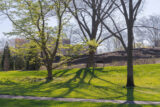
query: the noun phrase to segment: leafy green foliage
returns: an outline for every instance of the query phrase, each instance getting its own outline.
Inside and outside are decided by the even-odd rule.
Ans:
[[[65,6],[63,2],[68,3],[71,1],[61,0],[14,0],[6,0],[9,1],[3,0],[2,4],[6,7],[3,12],[13,24],[14,27],[12,32],[8,33],[8,35],[15,36],[19,35],[21,37],[29,40],[35,43],[36,43],[41,51],[44,64],[46,66],[48,73],[47,79],[50,80],[52,79],[52,61],[53,63],[55,56],[56,58],[57,51],[59,47],[59,42],[63,35],[62,36],[63,27],[66,23],[68,20],[67,14],[65,18],[64,17],[66,10],[66,4]],[[53,25],[49,25],[49,23],[52,18],[56,20],[57,20],[58,24]],[[36,61],[31,61],[34,62]]]
[[[17,70],[38,70],[40,67],[42,63],[41,57],[40,56],[40,52],[41,52],[38,46],[38,44],[37,46],[34,42],[30,41],[31,42],[21,43],[18,44],[17,42],[15,49],[14,47],[11,48],[12,56],[14,56],[14,68]]]
[[[29,50],[25,58],[26,60],[26,70],[39,70],[40,66],[41,66],[42,62],[40,55],[40,52],[36,45],[34,45],[32,44],[29,48]]]
[[[2,57],[2,61],[1,59],[2,63],[1,61],[2,67],[2,69],[6,71],[14,69],[13,68],[13,59],[11,55],[10,50],[8,43],[9,42],[7,42],[4,48],[3,54]]]
[[[14,68],[13,66],[14,70],[24,70],[25,68],[25,59],[21,56],[16,55],[16,57],[15,55],[13,61],[14,59],[14,64],[13,62],[14,66],[13,64]]]
[[[88,46],[93,48],[90,49],[93,49],[95,52],[96,50],[99,45],[99,43],[97,43],[95,39],[93,40],[91,40],[87,42]]]

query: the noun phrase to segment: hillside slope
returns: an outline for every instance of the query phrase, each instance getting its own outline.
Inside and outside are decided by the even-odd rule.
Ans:
[[[128,100],[135,100],[156,101],[160,101],[160,86],[159,82],[160,78],[160,64],[152,64],[150,65],[138,65],[134,66],[134,78],[136,87],[134,89],[130,88],[125,88],[126,82],[126,77],[127,73],[126,70],[126,66],[113,66],[102,68],[96,68],[94,73],[91,69],[71,69],[59,70],[53,71],[54,80],[46,83],[45,78],[48,72],[44,71],[18,71],[0,72],[0,94],[20,95],[31,96],[43,96],[54,97],[77,98],[99,99]]]
[[[151,64],[160,63],[160,48],[138,48],[140,49],[135,49],[133,50],[134,64]],[[127,55],[125,51],[115,51],[117,52],[113,52],[101,54],[95,56],[95,59],[97,64],[101,64],[116,65],[116,66],[119,65],[126,65],[127,57]],[[73,64],[82,64],[86,63],[88,59],[87,56],[82,56],[81,58],[73,62]]]

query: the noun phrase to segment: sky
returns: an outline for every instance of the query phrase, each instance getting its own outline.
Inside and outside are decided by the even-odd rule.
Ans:
[[[145,0],[145,3],[142,11],[140,15],[140,17],[152,15],[160,15],[160,0]],[[6,18],[4,17],[0,17],[0,38],[4,37],[3,32],[8,32],[12,30],[12,25],[10,21]]]
[[[141,13],[145,16],[154,15],[160,15],[160,0],[145,0],[144,8],[143,9],[143,13]]]

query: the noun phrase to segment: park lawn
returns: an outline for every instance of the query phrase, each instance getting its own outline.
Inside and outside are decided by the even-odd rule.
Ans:
[[[160,107],[160,105],[144,105],[128,104],[119,104],[105,103],[101,103],[85,102],[69,102],[53,101],[48,101],[32,100],[26,100],[22,99],[24,100],[10,99],[0,99],[0,107]]]
[[[63,70],[59,70],[53,71],[54,80],[49,82],[46,82],[45,77],[47,75],[46,71],[16,71],[0,72],[0,94],[18,95],[31,96],[40,96],[55,97],[76,98],[97,99],[130,100],[153,101],[160,101],[160,64],[152,64],[148,65],[138,65],[134,66],[134,70],[135,82],[136,87],[133,89],[127,88],[125,87],[126,83],[126,66],[118,66],[120,67],[113,66],[115,67],[96,68],[95,72],[93,73],[92,69],[77,69]]]

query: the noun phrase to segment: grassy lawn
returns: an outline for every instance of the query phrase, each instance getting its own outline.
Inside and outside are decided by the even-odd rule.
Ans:
[[[126,80],[126,66],[114,67],[97,68],[93,74],[93,71],[89,69],[81,69],[61,70],[57,70],[53,72],[54,74],[54,80],[49,82],[45,82],[46,71],[18,71],[0,72],[0,94],[20,95],[33,96],[41,96],[56,97],[79,98],[101,99],[128,100],[135,100],[156,101],[160,101],[160,64],[155,64],[151,65],[138,65],[134,66],[135,81],[136,87],[133,89],[129,89],[125,88]],[[33,102],[31,101],[23,101],[27,103]],[[43,103],[43,102],[34,101],[36,102],[34,103]],[[54,103],[59,103],[57,102],[53,102],[54,105]],[[117,107],[117,105],[114,106]],[[45,100],[44,102],[45,105]],[[69,104],[71,103],[66,103]]]
[[[103,103],[98,103],[82,102],[67,102],[51,101],[47,101],[31,100],[12,100],[4,99],[0,99],[0,107],[160,107],[160,105],[141,105],[125,104],[119,104]]]

